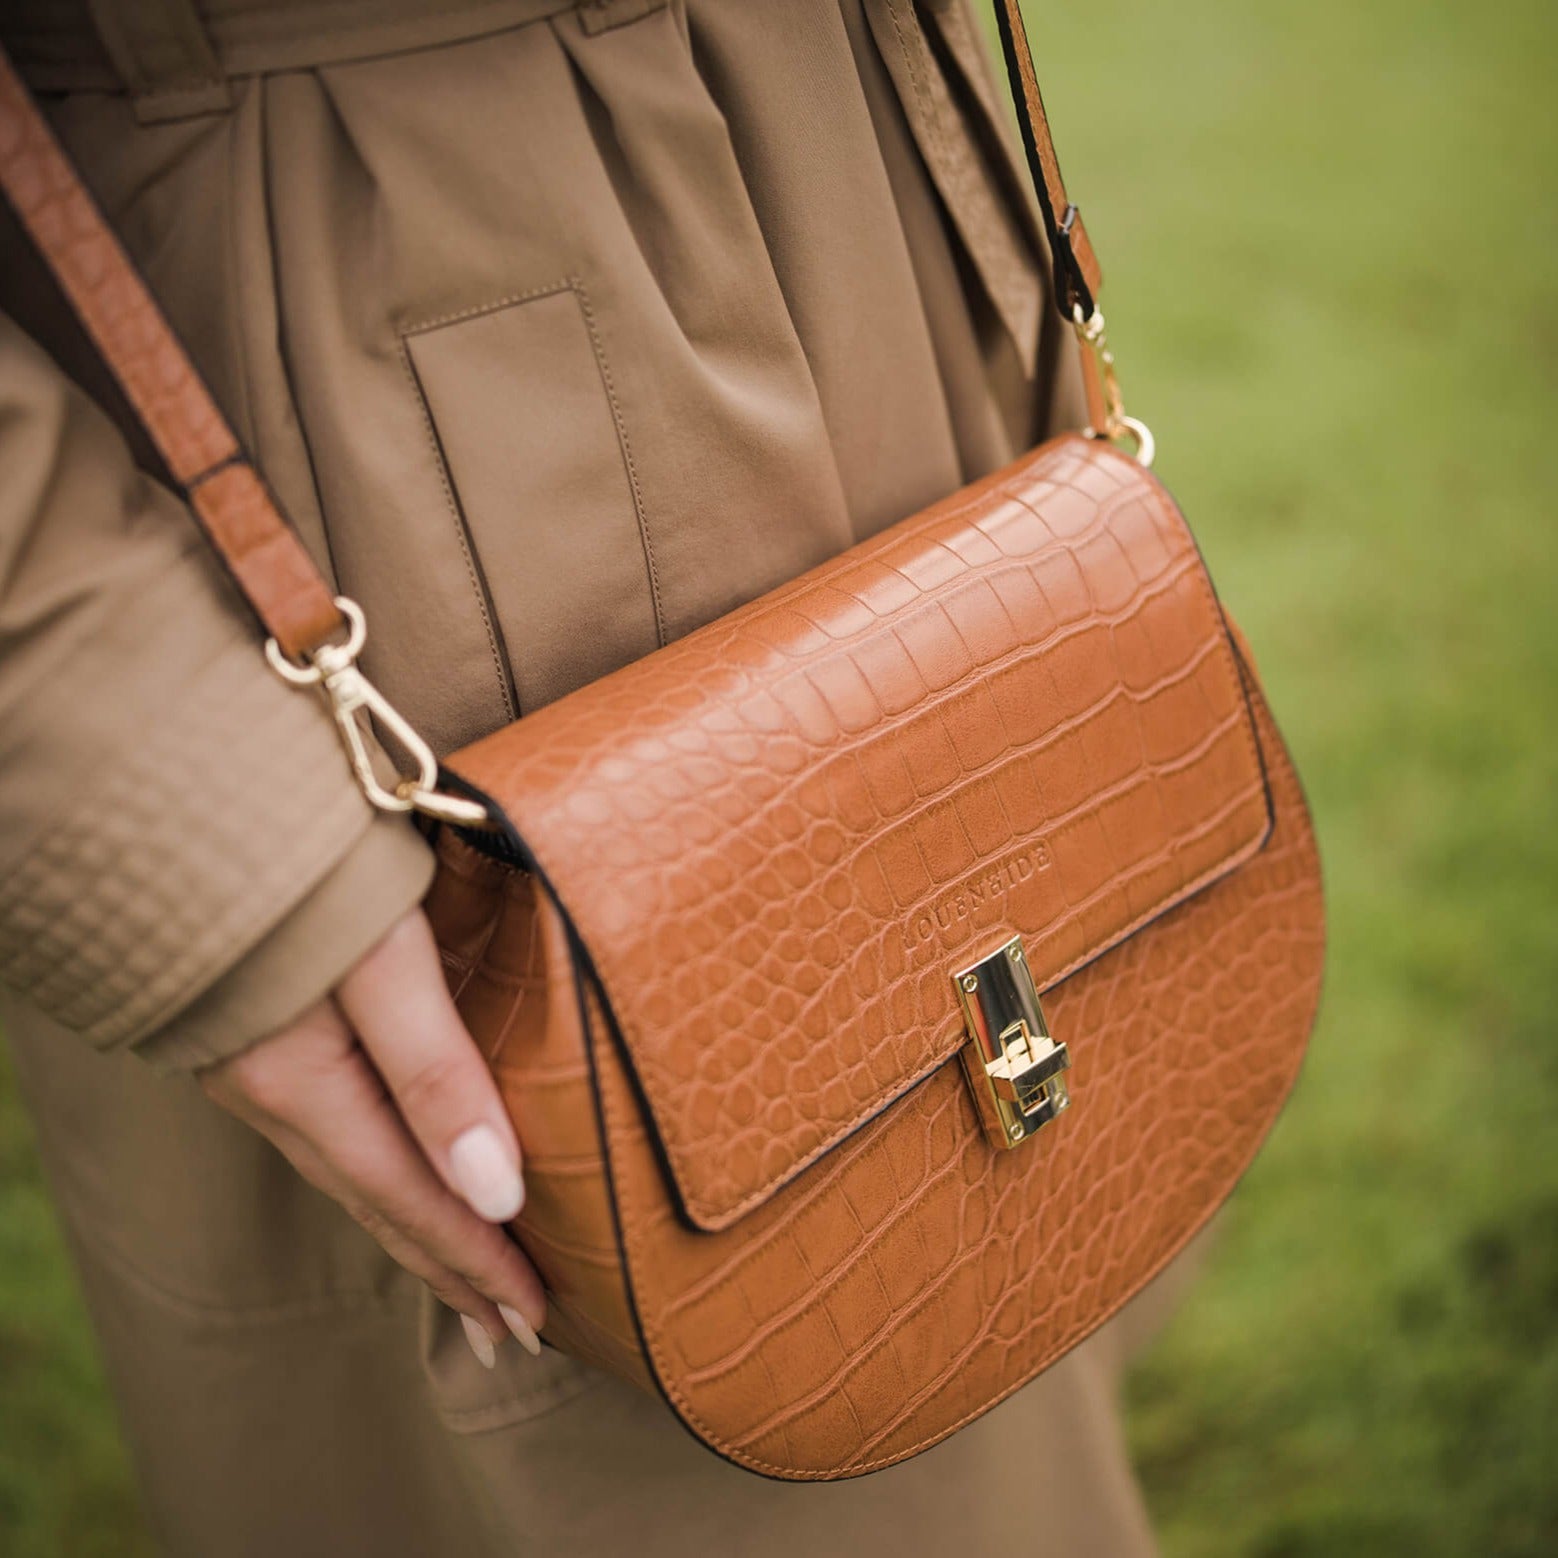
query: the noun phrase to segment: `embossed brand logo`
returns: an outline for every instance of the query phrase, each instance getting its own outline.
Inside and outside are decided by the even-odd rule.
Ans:
[[[983,905],[1003,898],[1015,888],[1053,865],[1052,856],[1046,844],[1040,841],[1026,846],[962,882],[916,915],[904,929],[905,943],[912,951],[931,942],[941,933],[954,932],[960,924],[977,914]]]

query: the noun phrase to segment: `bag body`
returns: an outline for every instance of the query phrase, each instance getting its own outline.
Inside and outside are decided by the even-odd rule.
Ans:
[[[1107,445],[1070,434],[790,585],[456,754],[448,766],[509,819],[501,839],[478,847],[449,832],[429,907],[462,1013],[492,1062],[525,1147],[529,1196],[516,1231],[549,1287],[549,1341],[662,1393],[696,1436],[738,1465],[776,1477],[815,1479],[870,1472],[927,1448],[1025,1383],[1108,1318],[1202,1227],[1247,1166],[1294,1081],[1318,1000],[1324,933],[1314,834],[1290,760],[1177,508],[1147,471]],[[993,1142],[963,999],[968,970],[1019,947],[1053,1040],[1065,1046],[1068,1106],[1006,1150]]]

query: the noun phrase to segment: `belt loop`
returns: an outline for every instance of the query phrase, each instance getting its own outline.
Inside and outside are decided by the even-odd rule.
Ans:
[[[596,35],[639,20],[666,6],[668,0],[581,0],[577,7],[577,12],[583,31],[588,35]]]
[[[137,120],[143,125],[222,112],[232,107],[232,91],[192,0],[87,0],[93,25],[132,102]]]

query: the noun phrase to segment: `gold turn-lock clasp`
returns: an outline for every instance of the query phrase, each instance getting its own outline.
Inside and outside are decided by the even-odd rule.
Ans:
[[[1065,1075],[1071,1064],[1066,1045],[1051,1039],[1020,938],[1014,937],[1001,948],[953,976],[964,1017],[967,1037],[962,1053],[964,1067],[982,1123],[991,1144],[1007,1150],[1021,1144],[1070,1106],[1071,1099]]]

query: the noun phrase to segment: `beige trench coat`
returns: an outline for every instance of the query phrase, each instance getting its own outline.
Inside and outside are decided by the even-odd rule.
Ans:
[[[368,673],[446,751],[666,641],[971,480],[1080,414],[1047,295],[1041,244],[973,21],[958,0],[335,0],[148,0],[104,5],[7,0],[0,31],[239,431],[324,567],[369,614]],[[260,1139],[209,1106],[186,1073],[270,1033],[335,981],[425,890],[430,854],[409,824],[371,815],[353,790],[325,715],[265,670],[255,633],[172,495],[139,468],[144,451],[7,217],[0,247],[0,633],[0,1006],[157,1530],[170,1552],[189,1555],[658,1554],[1138,1554],[1152,1547],[1111,1404],[1119,1325],[992,1415],[911,1464],[845,1486],[786,1487],[729,1467],[694,1443],[660,1405],[557,1355],[507,1350],[490,1375],[467,1352],[456,1322]]]

